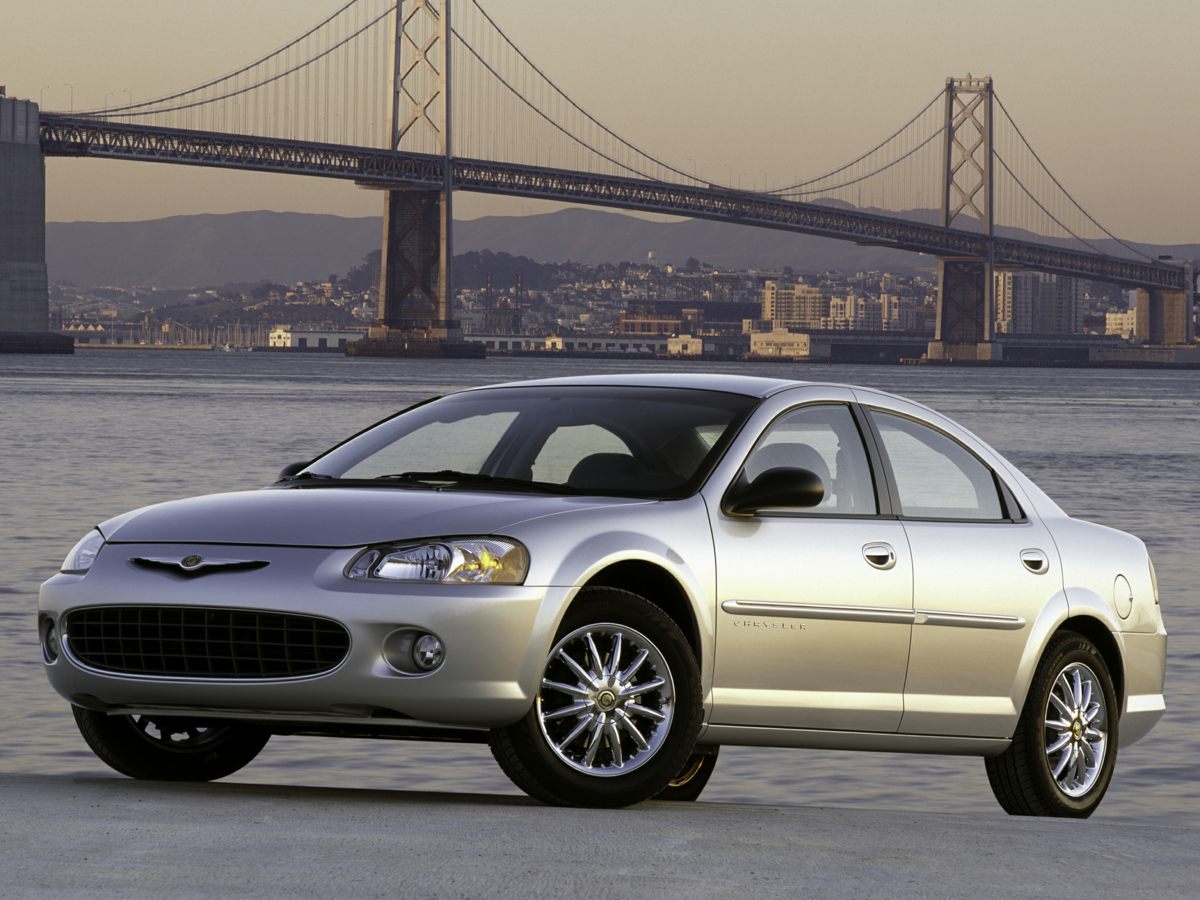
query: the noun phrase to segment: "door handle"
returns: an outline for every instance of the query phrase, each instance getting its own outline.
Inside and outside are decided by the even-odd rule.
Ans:
[[[896,563],[896,555],[894,549],[890,544],[881,542],[864,545],[862,554],[869,565],[881,570],[888,570],[894,567]]]
[[[1049,569],[1049,560],[1046,554],[1038,549],[1033,548],[1020,551],[1020,557],[1021,561],[1027,570],[1035,574],[1046,574]]]

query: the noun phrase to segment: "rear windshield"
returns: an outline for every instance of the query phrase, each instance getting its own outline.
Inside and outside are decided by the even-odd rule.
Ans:
[[[393,481],[437,481],[442,486],[486,487],[488,477],[510,490],[526,485],[541,492],[604,494],[638,497],[682,497],[695,491],[758,400],[752,397],[706,390],[622,387],[560,387],[500,388],[459,393],[419,406],[375,426],[313,462],[305,472],[311,478]]]

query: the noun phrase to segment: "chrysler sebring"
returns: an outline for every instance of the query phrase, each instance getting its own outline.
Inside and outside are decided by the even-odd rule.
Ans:
[[[1166,639],[1152,564],[1141,540],[1067,515],[1012,464],[967,430],[926,407],[874,389],[735,376],[633,375],[544,380],[467,390],[417,404],[310,460],[288,466],[270,487],[159,504],[116,516],[85,534],[41,590],[38,625],[45,668],[52,686],[70,703],[83,738],[104,763],[134,778],[204,780],[224,777],[252,761],[274,733],[487,742],[500,766],[521,789],[545,803],[619,807],[649,798],[692,800],[704,789],[722,744],[979,755],[1000,806],[1016,815],[1088,816],[1112,779],[1118,749],[1143,737],[1162,714]]]

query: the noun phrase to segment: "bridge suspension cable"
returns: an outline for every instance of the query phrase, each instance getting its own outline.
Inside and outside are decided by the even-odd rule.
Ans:
[[[608,136],[651,163],[690,182],[703,183],[699,177],[674,166],[644,151],[599,121],[567,94],[557,83],[532,61],[487,12],[478,0],[471,0],[472,5],[499,36],[565,103]],[[480,62],[487,66],[486,62],[456,31],[456,35]],[[601,151],[575,136],[570,135],[593,152],[604,155]],[[527,100],[505,81],[505,86],[528,104]],[[503,79],[488,65],[489,70],[503,81]],[[647,177],[652,177],[639,172]]]
[[[321,60],[345,46],[385,18],[396,7],[392,6],[373,18],[365,24],[313,55],[298,62],[287,62],[283,69],[250,84],[225,89],[222,93],[168,106],[162,105],[140,110],[135,107],[123,107],[119,114],[123,118],[135,118],[182,111],[220,102],[277,82]],[[174,95],[172,99],[188,97],[211,86],[227,82],[230,78],[223,78],[209,83],[204,86]],[[102,117],[110,117],[118,114],[118,110],[111,110],[101,113],[81,113],[81,115],[94,115]],[[249,69],[243,68],[239,74]]]
[[[200,92],[221,83],[232,80],[238,76],[254,69],[301,43],[361,1],[349,0],[343,6],[302,34],[273,51],[252,62],[222,76],[184,90],[145,101],[118,106],[81,111],[77,115],[107,117],[152,106],[157,107],[176,99]]]
[[[790,200],[846,205],[868,210],[874,210],[912,221],[932,223],[940,206],[941,176],[944,157],[942,143],[938,139],[945,134],[944,117],[936,105],[943,94],[939,92],[914,115],[886,138],[846,163],[814,177],[793,180],[790,184],[770,189],[769,194]]]
[[[72,113],[82,117],[218,133],[243,134],[359,146],[385,146],[388,64],[391,50],[386,25],[399,0],[345,0],[335,11],[296,37],[250,63],[188,88],[147,100]]]
[[[442,55],[435,47],[439,14],[454,3],[452,37],[455,155],[461,159],[505,163],[536,170],[643,179],[655,186],[667,185],[760,196],[774,200],[850,208],[922,224],[937,223],[949,170],[972,164],[983,173],[973,138],[960,145],[946,133],[966,121],[966,108],[948,117],[940,106],[941,91],[889,136],[846,163],[814,177],[796,178],[781,186],[753,192],[724,187],[635,144],[582,105],[524,51],[478,0],[445,0],[421,6],[434,21],[421,21],[411,0],[340,0],[334,12],[276,49],[217,78],[151,99],[72,114],[83,118],[222,135],[243,135],[349,148],[393,149],[389,121],[392,100],[393,26],[400,23],[403,91],[437,132],[440,105],[421,106],[414,98],[429,95],[419,80],[437,77]],[[992,205],[987,214],[998,228],[1097,253],[1150,260],[1146,253],[1112,233],[1076,201],[1037,153],[998,96],[993,95],[998,111],[991,127]],[[427,133],[402,137],[400,151],[437,153]],[[984,214],[973,203],[960,211],[955,228],[982,229]]]
[[[826,180],[845,171],[868,158],[897,138],[911,126],[912,126],[944,96],[940,90],[923,108],[903,125],[886,138],[870,149],[839,167],[814,177],[805,179],[786,186],[770,189],[766,193],[777,194],[787,194]]]
[[[1030,201],[1043,213],[1066,233],[1097,253],[1107,255],[1104,251],[1076,233],[1048,208],[1030,191],[1016,174],[1010,168],[1003,158],[997,155],[996,160],[1007,174],[1013,179],[1015,184]]]
[[[1091,241],[1108,239],[1141,259],[1150,260],[1150,256],[1136,247],[1119,238],[1092,216],[1074,197],[1051,171],[1030,143],[998,95],[995,100],[1003,116],[1003,120],[1015,138],[1000,141],[994,153],[1003,170],[1013,179],[1015,187],[1070,237],[1083,243],[1096,252],[1113,255],[1110,251],[1097,246]],[[1030,173],[1040,176],[1043,199],[1052,194],[1048,201],[1053,205],[1058,200],[1059,208],[1053,213],[1025,182],[1031,180]],[[1026,178],[1022,179],[1009,164],[1006,155],[1017,159],[1027,154]],[[1089,231],[1082,225],[1090,225],[1095,229],[1087,238],[1079,233]],[[1062,220],[1075,218],[1074,228]]]

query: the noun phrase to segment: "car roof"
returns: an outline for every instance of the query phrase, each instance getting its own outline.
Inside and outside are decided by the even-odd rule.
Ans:
[[[638,372],[634,373],[581,376],[517,381],[478,387],[470,390],[485,390],[499,388],[557,386],[594,386],[669,388],[684,388],[732,393],[761,398],[767,397],[782,390],[810,384],[809,382],[751,376],[710,373],[668,373],[654,374]]]

